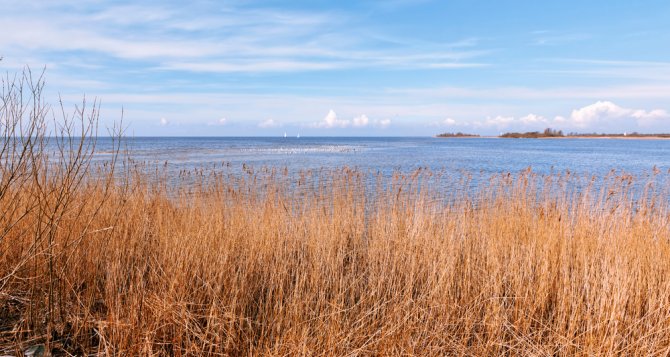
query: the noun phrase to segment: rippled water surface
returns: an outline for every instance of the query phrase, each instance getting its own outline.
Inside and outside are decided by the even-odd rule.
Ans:
[[[486,138],[455,138],[445,139],[424,137],[416,138],[326,138],[270,138],[228,137],[206,138],[180,137],[164,138],[126,138],[133,160],[153,164],[166,164],[171,169],[177,170],[217,166],[222,164],[240,168],[244,164],[256,167],[286,167],[290,170],[348,167],[353,167],[368,171],[387,173],[399,170],[407,172],[423,166],[432,170],[467,171],[474,173],[486,173],[517,172],[530,167],[534,172],[543,173],[570,171],[577,173],[601,175],[613,170],[637,174],[653,171],[654,166],[662,171],[670,170],[670,140],[596,139],[508,139]],[[111,147],[109,139],[100,139],[98,146],[99,157],[104,158]]]

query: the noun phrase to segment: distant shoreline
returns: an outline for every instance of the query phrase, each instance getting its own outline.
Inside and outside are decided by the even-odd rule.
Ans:
[[[614,136],[616,135],[608,136],[587,136],[583,135],[573,136],[548,137],[526,138],[515,138],[496,136],[455,136],[449,137],[439,136],[435,135],[434,138],[445,139],[541,139],[545,140],[556,139],[614,139],[637,140],[670,140],[670,137],[664,136]]]
[[[561,130],[547,128],[543,131],[513,132],[506,132],[496,136],[482,136],[474,134],[460,132],[454,133],[442,133],[435,136],[439,138],[475,138],[479,137],[484,138],[525,139],[601,139],[654,140],[659,140],[670,139],[670,133],[652,133],[648,134],[636,132],[626,133],[587,133],[569,132],[566,134]]]
[[[467,136],[445,136],[435,135],[432,137],[436,138],[445,139],[471,139],[490,138],[496,138],[498,137],[492,136],[469,135]]]
[[[649,135],[641,136],[628,136],[608,135],[604,136],[596,135],[580,135],[576,136],[553,137],[539,138],[542,139],[615,139],[638,140],[666,140],[670,139],[670,137],[666,136]]]

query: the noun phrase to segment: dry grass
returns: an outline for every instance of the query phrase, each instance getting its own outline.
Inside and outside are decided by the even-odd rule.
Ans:
[[[498,176],[466,189],[471,183],[424,171],[385,179],[345,168],[332,172],[291,174],[271,169],[226,176],[199,172],[183,173],[177,182],[149,180],[142,170],[126,176],[112,171],[113,164],[96,170],[89,165],[93,147],[68,148],[69,143],[91,143],[95,130],[70,131],[82,134],[79,140],[62,140],[67,148],[46,160],[46,146],[31,145],[25,160],[16,155],[29,139],[41,143],[39,117],[31,117],[39,136],[17,136],[18,125],[4,139],[6,150],[2,153],[0,185],[0,353],[18,353],[30,345],[44,342],[53,353],[124,355],[514,355],[667,355],[670,349],[670,233],[665,173],[641,180],[651,182],[642,191],[630,176],[614,175],[592,181],[569,175],[538,176],[530,172]],[[449,200],[434,200],[446,185],[462,189]],[[78,119],[87,124],[87,116],[81,111]]]

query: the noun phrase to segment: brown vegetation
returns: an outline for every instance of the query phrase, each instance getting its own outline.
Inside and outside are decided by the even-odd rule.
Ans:
[[[635,132],[629,133],[616,133],[612,134],[598,133],[578,133],[572,132],[564,135],[562,131],[548,128],[542,132],[536,131],[519,133],[521,132],[508,132],[500,135],[501,138],[660,138],[664,138],[665,139],[670,138],[670,134],[663,133],[647,134]]]
[[[200,172],[182,173],[177,183],[150,178],[143,169],[114,173],[114,162],[97,168],[90,165],[96,115],[80,110],[81,133],[71,125],[63,127],[65,136],[56,152],[46,150],[42,110],[33,111],[30,104],[26,110],[2,109],[4,145],[0,160],[0,354],[18,354],[28,346],[44,342],[53,353],[128,355],[546,355],[665,355],[670,348],[670,233],[667,193],[658,173],[638,196],[632,194],[635,181],[629,176],[611,176],[590,182],[568,174],[540,177],[529,171],[514,175],[499,175],[468,192],[471,183],[425,171],[374,180],[367,174],[345,168],[331,172],[293,174],[269,169],[233,175]],[[458,186],[445,199],[442,183]],[[20,118],[36,125],[13,125]],[[36,135],[24,135],[23,128],[34,128]]]
[[[643,133],[633,132],[631,133],[612,133],[608,134],[604,133],[569,133],[567,137],[575,137],[598,138],[670,138],[670,133],[664,133],[647,134]]]
[[[505,138],[547,138],[564,137],[563,131],[559,130],[555,130],[548,128],[541,132],[536,131],[520,133],[518,132],[510,132],[500,135],[500,137]]]
[[[472,134],[459,132],[453,133],[448,132],[446,133],[442,133],[437,135],[436,137],[443,138],[459,138],[468,137],[466,138],[473,137],[480,137],[480,135],[476,134]]]

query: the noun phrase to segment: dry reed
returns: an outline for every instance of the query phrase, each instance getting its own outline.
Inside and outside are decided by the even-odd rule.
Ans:
[[[154,355],[612,355],[668,355],[670,347],[670,233],[665,174],[656,173],[641,190],[631,176],[613,175],[591,181],[569,174],[542,176],[529,171],[511,175],[500,175],[472,184],[425,170],[384,179],[351,169],[295,174],[267,169],[231,175],[184,171],[176,183],[147,178],[146,170],[114,172],[115,162],[95,169],[90,163],[94,150],[96,106],[92,112],[80,110],[74,121],[83,123],[83,130],[66,129],[54,157],[47,147],[41,110],[27,118],[32,125],[18,125],[26,118],[3,108],[4,130],[0,185],[0,352],[18,354],[28,346],[42,343],[55,354]],[[444,200],[442,183],[462,189]]]

